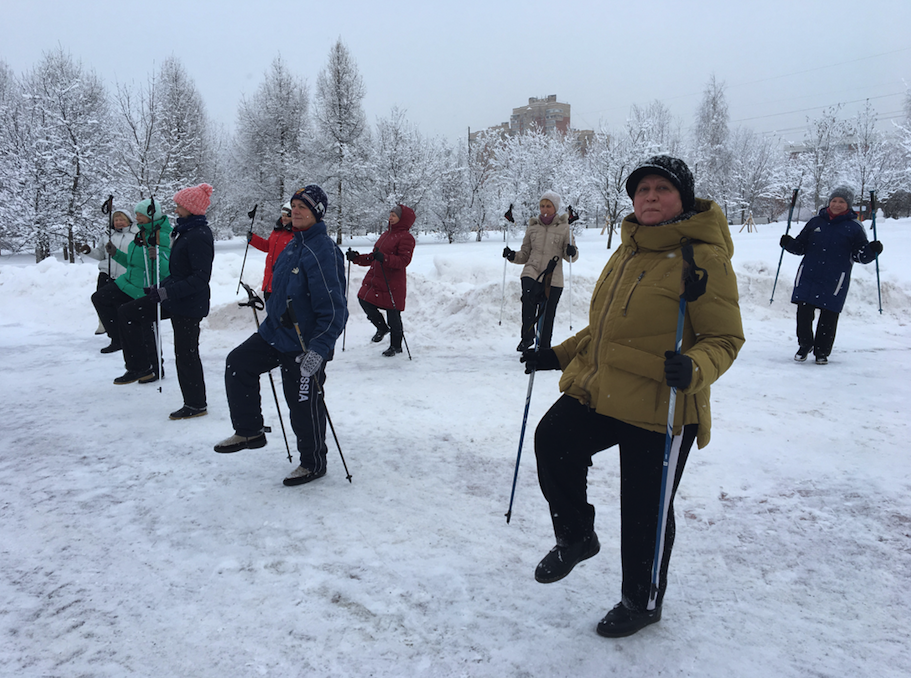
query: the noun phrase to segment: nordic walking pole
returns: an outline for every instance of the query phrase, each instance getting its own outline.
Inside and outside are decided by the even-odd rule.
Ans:
[[[788,235],[791,224],[791,221],[799,190],[797,187],[793,192],[791,203],[789,211],[785,235]],[[777,284],[777,280],[783,260],[784,249],[782,246],[778,267],[776,274],[770,299],[770,306],[774,299],[774,295]]]
[[[248,295],[248,302],[238,302],[238,306],[242,307],[247,306],[252,308],[257,329],[260,325],[257,311],[265,308],[264,302],[253,290],[248,284],[242,282],[242,284]],[[275,401],[278,415],[286,447],[289,463],[293,463],[291,452],[281,412],[281,407],[279,403],[271,369],[268,374],[271,387]]]
[[[347,263],[347,279],[345,291],[345,300],[346,310],[348,307],[348,295],[350,287],[351,263],[350,258]],[[343,330],[343,338],[342,351],[344,352],[345,348],[347,328],[347,321]],[[349,252],[351,249],[349,247]]]
[[[529,379],[520,434],[516,461],[509,505],[506,515],[506,521],[509,525],[514,500],[523,444],[529,411],[534,381],[535,369],[529,373]],[[540,313],[536,323],[535,346],[536,353],[539,346],[543,324],[549,298],[549,286],[548,282],[559,260],[555,256],[538,279],[543,278],[545,286],[545,303]]]
[[[325,404],[325,396],[318,379],[314,379],[317,393],[323,400],[323,406],[326,413],[327,421],[329,425],[336,443],[346,474],[347,481],[352,482],[352,476],[349,471],[333,424],[327,408]],[[297,334],[301,346],[304,353],[308,351],[301,332],[293,306],[292,298],[289,296],[286,302],[288,314]]]
[[[505,286],[508,260],[504,257],[503,279],[501,291],[501,303],[500,316],[498,325],[502,325],[502,321],[505,302]],[[509,247],[509,225],[515,223],[512,211],[513,205],[511,202],[509,208],[504,216],[508,223],[505,228],[504,238],[505,240],[505,247]]]
[[[871,190],[870,195],[872,218],[873,239],[877,241],[876,223],[875,191]],[[880,275],[878,260],[878,254],[876,254],[875,262],[876,264],[877,286],[879,309],[880,314],[882,314],[882,302],[881,298]]]
[[[391,302],[393,307],[393,311],[399,312],[398,311],[394,298],[385,270],[383,261],[380,261],[381,269],[386,286],[389,293]],[[402,337],[410,361],[412,357],[407,343],[407,339],[405,338],[404,327],[402,327]],[[401,320],[401,315],[398,316]]]
[[[658,515],[650,592],[647,610],[655,609],[657,596],[660,586],[660,567],[663,556],[669,501],[671,493],[667,492],[668,479],[673,467],[676,476],[677,456],[680,449],[673,446],[673,429],[676,406],[677,387],[671,387],[670,391],[666,435],[659,500]],[[680,297],[676,331],[674,353],[678,355],[681,351],[686,308],[687,302],[693,302],[705,293],[708,276],[707,271],[697,266],[694,261],[692,244],[688,240],[683,243],[682,293]],[[672,448],[674,460],[671,464]]]
[[[245,251],[240,274],[236,293],[238,295],[241,284],[242,277],[249,248],[250,244],[250,239],[248,239],[246,244]],[[255,204],[253,209],[248,212],[248,216],[251,220],[250,231],[252,232],[254,222],[258,204]]]
[[[573,257],[569,257],[569,264],[569,328],[572,332],[572,269]],[[571,205],[568,205],[568,211],[569,215],[568,222],[570,225],[570,243],[575,249],[575,243],[572,228],[572,224],[579,219],[579,215],[575,213]]]
[[[147,215],[151,222],[151,234],[154,239],[154,245],[156,248],[156,254],[152,274],[150,278],[150,284],[157,288],[160,282],[161,251],[160,240],[160,227],[156,228],[154,217],[156,209],[154,200],[154,196],[150,196],[150,203],[147,209]],[[163,349],[161,341],[160,327],[161,317],[160,313],[161,309],[160,304],[155,304],[156,308],[155,331],[156,350],[159,368],[159,379],[164,380],[163,359]],[[162,388],[160,381],[158,389],[161,394]]]
[[[107,215],[108,219],[108,230],[107,228],[108,241],[111,241],[113,226],[113,196],[112,193],[102,205],[101,210],[103,214]],[[111,277],[112,256],[108,254],[108,277]]]

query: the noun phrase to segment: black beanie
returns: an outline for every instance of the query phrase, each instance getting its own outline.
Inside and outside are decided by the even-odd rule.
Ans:
[[[658,155],[650,158],[641,164],[631,173],[626,182],[626,189],[631,200],[639,183],[646,176],[652,174],[662,176],[671,182],[679,192],[684,211],[692,210],[695,206],[694,179],[688,167],[682,160],[665,155]]]

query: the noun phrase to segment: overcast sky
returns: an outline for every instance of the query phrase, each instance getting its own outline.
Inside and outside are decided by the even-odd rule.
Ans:
[[[33,67],[46,51],[61,46],[112,86],[117,82],[143,82],[171,54],[179,58],[201,93],[211,117],[232,130],[240,97],[252,95],[277,54],[309,85],[311,96],[332,45],[340,36],[356,60],[367,90],[364,108],[371,123],[398,105],[425,135],[456,136],[507,121],[513,108],[526,104],[529,97],[553,94],[571,106],[574,129],[620,128],[632,106],[662,100],[688,130],[710,76],[725,84],[731,123],[799,142],[808,116],[817,117],[825,107],[844,102],[842,117],[852,116],[868,98],[882,118],[898,118],[911,77],[911,1],[907,0],[739,0],[613,2],[609,1],[465,0],[453,3],[426,0],[370,0],[203,2],[162,0],[142,3],[102,0],[89,3],[42,0],[3,0],[0,24],[0,57],[20,76]]]

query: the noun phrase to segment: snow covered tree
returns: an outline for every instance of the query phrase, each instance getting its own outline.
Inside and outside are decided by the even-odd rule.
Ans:
[[[37,262],[49,256],[53,246],[64,240],[68,260],[74,261],[74,241],[90,239],[102,231],[99,207],[103,201],[110,163],[109,113],[107,94],[100,80],[61,49],[45,53],[41,61],[23,80],[22,92],[24,100],[21,145],[26,155],[20,168],[28,203],[19,218],[21,225],[32,232]]]
[[[804,143],[797,156],[806,193],[812,200],[814,213],[818,211],[827,198],[828,190],[844,180],[839,176],[840,162],[839,156],[844,154],[847,147],[848,126],[842,121],[838,120],[837,115],[840,105],[825,110],[820,117],[808,121],[807,129],[804,136]]]
[[[355,62],[340,38],[331,48],[327,64],[318,76],[315,103],[316,139],[326,181],[325,186],[330,205],[327,220],[334,220],[336,224],[336,242],[341,245],[343,232],[347,232],[353,224],[348,208],[357,202],[357,193],[364,190],[367,180],[365,164],[369,134],[362,104],[366,91]]]
[[[727,215],[732,206],[730,185],[732,155],[730,149],[729,114],[725,96],[725,85],[717,81],[713,74],[703,94],[703,99],[697,112],[694,134],[694,150],[692,168],[697,195],[713,200],[720,205]]]
[[[231,203],[237,203],[236,210],[245,214],[257,203],[262,209],[260,213],[269,227],[277,216],[281,205],[288,200],[295,191],[305,185],[305,178],[314,168],[306,166],[307,150],[310,139],[309,128],[309,92],[303,80],[292,74],[280,56],[273,60],[270,70],[251,98],[242,100],[238,109],[236,140],[236,180],[238,184],[232,192]]]
[[[864,107],[850,124],[851,142],[845,157],[848,183],[857,191],[857,205],[866,205],[869,201],[869,190],[875,190],[878,201],[885,201],[893,191],[898,189],[897,183],[900,158],[893,140],[887,139],[885,135],[876,128],[877,114],[868,100]]]
[[[423,207],[429,208],[435,196],[435,190],[444,166],[440,141],[423,138],[417,127],[407,121],[403,110],[393,107],[389,117],[378,120],[374,140],[371,167],[373,176],[372,193],[378,202],[390,209],[400,203],[409,205],[419,216]]]
[[[124,180],[122,189],[127,195],[132,194],[138,200],[152,196],[166,200],[182,188],[206,181],[211,184],[204,169],[209,158],[207,116],[200,94],[178,60],[172,56],[164,62],[156,75],[152,76],[146,84],[137,89],[122,86],[118,87],[117,104],[119,171]]]
[[[777,139],[761,137],[750,129],[738,128],[731,136],[731,155],[730,172],[731,202],[739,207],[739,220],[742,224],[749,215],[765,214],[768,207],[779,197],[776,190],[776,185],[782,160],[777,148]]]

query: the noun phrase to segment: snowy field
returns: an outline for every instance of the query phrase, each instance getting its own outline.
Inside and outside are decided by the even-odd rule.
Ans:
[[[713,388],[714,435],[710,447],[692,453],[676,502],[678,533],[662,621],[629,638],[609,641],[594,634],[597,621],[620,599],[618,464],[615,450],[597,455],[588,480],[602,551],[558,584],[537,585],[533,568],[554,544],[550,520],[537,485],[532,436],[536,422],[557,397],[557,372],[537,375],[511,525],[505,522],[528,379],[517,360],[520,266],[510,266],[501,326],[502,236],[452,246],[421,235],[410,270],[405,326],[410,353],[386,359],[354,298],[366,269],[351,270],[351,320],[328,371],[327,405],[354,480],[348,484],[331,437],[328,476],[308,486],[283,487],[289,465],[267,378],[262,378],[265,415],[273,431],[266,448],[219,456],[211,446],[232,433],[222,379],[225,355],[254,330],[252,312],[234,303],[244,241],[218,243],[212,284],[213,311],[202,327],[201,349],[207,377],[209,416],[170,422],[167,414],[181,406],[169,324],[164,325],[167,378],[160,384],[113,386],[123,369],[121,354],[103,355],[90,300],[98,270],[95,261],[71,266],[52,259],[36,265],[26,256],[0,258],[0,675],[21,677],[558,676],[830,677],[907,676],[911,662],[911,425],[911,220],[879,220],[883,314],[878,313],[875,265],[857,266],[828,367],[796,363],[791,285],[799,259],[786,253],[773,304],[769,302],[784,224],[760,225],[758,233],[733,232],[747,342],[734,366]],[[588,298],[609,252],[598,229],[579,236],[580,257],[558,310],[554,342],[584,327]],[[265,255],[250,249],[244,278],[258,287]],[[367,238],[343,244],[368,250]]]

